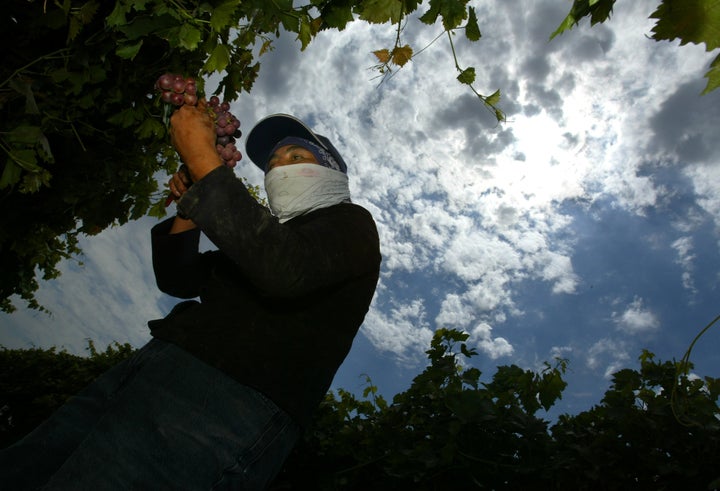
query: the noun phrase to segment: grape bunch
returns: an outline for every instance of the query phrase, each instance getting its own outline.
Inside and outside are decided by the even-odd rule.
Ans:
[[[179,107],[185,104],[194,106],[198,102],[196,81],[191,77],[185,78],[180,74],[165,73],[158,78],[155,85],[156,90],[160,91],[160,97],[163,102]]]
[[[214,119],[217,136],[216,143],[216,148],[225,165],[231,168],[235,167],[242,156],[235,143],[241,135],[239,119],[230,113],[230,105],[226,102],[221,102],[217,96],[212,96],[208,102],[209,110]],[[160,92],[161,101],[170,105],[178,107],[185,105],[196,106],[198,101],[197,85],[195,79],[191,77],[184,77],[178,74],[166,73],[158,78],[155,85],[156,90]]]
[[[216,135],[216,149],[224,164],[232,169],[242,159],[242,155],[236,145],[236,139],[241,137],[240,124],[239,119],[230,113],[230,104],[221,100],[216,96],[212,96],[208,102],[208,109],[215,123]],[[168,123],[172,105],[178,108],[184,105],[196,106],[198,102],[198,91],[195,79],[191,77],[184,77],[178,74],[166,73],[158,78],[155,84],[155,90],[160,92],[160,100],[165,103],[163,120]],[[166,199],[165,204],[166,208],[176,198],[171,194]]]
[[[239,119],[229,112],[230,106],[228,102],[221,102],[217,96],[212,96],[207,103],[215,117],[215,127],[217,136],[216,141],[216,148],[225,165],[232,168],[243,158],[235,143],[237,138],[241,137],[240,124]]]

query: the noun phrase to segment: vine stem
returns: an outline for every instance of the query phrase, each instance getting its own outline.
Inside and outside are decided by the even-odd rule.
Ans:
[[[0,89],[8,83],[17,75],[28,68],[37,63],[44,60],[49,59],[65,51],[69,51],[69,48],[62,48],[58,50],[40,57],[19,68],[12,73],[9,77],[0,84]]]
[[[677,392],[679,378],[683,373],[687,374],[688,371],[690,355],[696,343],[714,324],[720,320],[720,315],[718,315],[695,336],[688,348],[681,361],[676,364],[676,368],[671,396],[671,409],[676,420],[683,426],[692,426],[692,420],[688,423],[683,423],[680,418],[677,407],[678,403],[678,390]]]

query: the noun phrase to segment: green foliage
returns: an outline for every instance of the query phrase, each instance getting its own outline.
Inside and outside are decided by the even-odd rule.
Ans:
[[[598,406],[574,416],[562,416],[551,432],[558,443],[556,460],[559,489],[595,489],[593,483],[602,482],[606,489],[626,489],[630,483],[634,489],[712,489],[718,486],[720,475],[717,464],[720,453],[720,410],[718,406],[718,379],[709,377],[703,379],[677,375],[678,363],[656,361],[652,353],[645,351],[640,356],[640,370],[623,369],[613,375],[612,385]],[[672,395],[676,391],[681,394],[682,412],[695,423],[690,427],[677,419]]]
[[[688,43],[705,44],[707,52],[720,48],[720,3],[716,0],[664,0],[650,17],[658,20],[653,30],[653,39],[672,41],[679,38],[681,46]],[[720,86],[720,53],[711,64],[710,70],[704,76],[709,80],[703,92],[704,95]]]
[[[515,367],[501,367],[490,383],[481,384],[479,369],[463,367],[462,361],[477,354],[464,343],[469,335],[456,330],[440,329],[434,335],[428,354],[430,365],[414,379],[409,389],[395,396],[391,405],[374,395],[375,388],[370,384],[364,395],[373,394],[374,400],[359,400],[344,391],[339,391],[339,400],[331,392],[321,407],[314,425],[294,452],[278,482],[296,489],[471,489],[479,486],[516,489],[533,488],[543,474],[549,479],[543,460],[550,450],[551,441],[546,422],[534,416],[539,406],[538,397],[551,405],[561,394],[549,380],[562,379],[565,363],[538,374]]]
[[[560,397],[567,383],[562,379],[568,363],[560,358],[537,373],[514,366],[500,366],[490,382],[482,383],[478,369],[464,367],[463,360],[477,354],[465,344],[468,335],[455,330],[438,329],[427,352],[430,364],[413,381],[409,389],[395,396],[391,405],[379,398],[369,380],[362,400],[343,390],[328,394],[312,426],[295,450],[272,489],[354,490],[537,489],[712,489],[720,476],[716,464],[720,451],[718,379],[676,377],[677,363],[655,361],[653,353],[642,352],[640,371],[626,369],[618,371],[601,404],[576,416],[562,415],[553,427],[534,415],[541,408],[549,410]],[[674,386],[689,397],[684,403],[696,424],[690,429],[673,416],[671,392]]]
[[[682,46],[688,43],[699,44],[705,44],[708,52],[720,47],[720,5],[717,0],[662,0],[660,4],[650,17],[658,20],[652,30],[652,38],[657,41],[668,41],[679,40]],[[550,39],[574,27],[585,17],[590,17],[591,26],[606,21],[611,15],[615,0],[574,0],[571,10],[551,36]],[[720,86],[720,54],[711,63],[710,69],[705,76],[709,81],[703,91],[704,95]]]
[[[691,363],[658,361],[650,351],[641,352],[639,369],[621,369],[613,375],[612,384],[599,404],[576,415],[561,415],[553,425],[535,415],[540,409],[549,410],[562,395],[567,360],[559,359],[536,372],[512,366],[500,366],[489,382],[482,382],[480,371],[465,363],[478,353],[466,344],[469,334],[449,329],[438,329],[427,352],[429,365],[414,378],[409,388],[387,403],[367,375],[362,398],[342,389],[329,392],[271,489],[357,490],[538,489],[716,489],[720,484],[717,462],[720,457],[720,378],[690,376]],[[113,345],[101,354],[89,341],[89,357],[77,357],[54,349],[0,350],[0,447],[21,438],[67,399],[108,368],[134,353],[129,345]]]
[[[114,365],[130,356],[135,350],[128,344],[121,345],[116,343],[107,347],[104,352],[97,351],[92,341],[88,341],[89,356],[83,357],[72,355],[63,350],[59,352],[54,348],[48,349],[35,348],[26,350],[0,348],[0,448],[4,448],[29,432],[43,421],[69,398],[77,393],[98,376]]]

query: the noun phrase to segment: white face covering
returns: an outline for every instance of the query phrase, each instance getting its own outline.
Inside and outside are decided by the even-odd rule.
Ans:
[[[274,215],[283,223],[293,218],[315,210],[350,201],[348,178],[346,174],[317,164],[308,163],[304,164],[295,164],[275,167],[265,175],[265,187],[270,207]]]

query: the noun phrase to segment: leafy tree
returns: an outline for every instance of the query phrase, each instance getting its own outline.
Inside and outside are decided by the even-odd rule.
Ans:
[[[361,490],[532,489],[562,490],[631,489],[717,489],[720,485],[717,463],[720,458],[720,378],[692,376],[690,362],[661,362],[649,351],[642,351],[639,370],[623,369],[614,374],[612,384],[599,404],[576,415],[561,415],[553,426],[536,413],[550,409],[562,396],[567,360],[558,359],[536,373],[513,365],[499,367],[489,382],[481,382],[481,373],[466,362],[477,353],[464,344],[469,335],[456,330],[438,329],[427,352],[429,365],[415,377],[408,389],[386,402],[369,380],[361,398],[343,389],[328,393],[314,419],[271,489]],[[98,353],[90,342],[90,357],[82,358],[51,350],[0,350],[0,447],[12,443],[33,427],[93,378],[134,351],[127,345],[109,347],[105,353]]]
[[[97,351],[92,341],[88,341],[89,356],[83,357],[70,354],[63,350],[59,352],[54,348],[46,349],[35,348],[26,350],[0,348],[0,448],[4,448],[29,432],[43,421],[69,398],[76,394],[106,370],[130,356],[135,350],[128,344],[116,344],[108,346],[104,352]]]
[[[177,157],[168,144],[163,110],[152,95],[152,86],[160,73],[171,72],[196,77],[201,84],[206,75],[221,74],[216,93],[231,102],[243,91],[250,92],[258,74],[262,55],[272,48],[272,42],[283,31],[296,35],[302,49],[325,30],[344,29],[351,21],[393,25],[397,33],[393,46],[375,50],[376,67],[383,77],[406,64],[419,51],[402,40],[410,16],[416,13],[421,25],[440,25],[449,45],[461,83],[467,85],[500,121],[504,120],[499,90],[485,96],[475,89],[476,68],[462,66],[455,54],[453,39],[459,31],[470,41],[481,40],[478,16],[467,0],[430,0],[425,8],[420,0],[310,0],[295,7],[293,0],[115,0],[7,0],[3,5],[0,30],[4,56],[0,69],[0,203],[4,212],[0,216],[0,311],[13,312],[18,297],[31,308],[42,309],[35,297],[38,281],[58,277],[57,262],[80,253],[77,239],[149,214],[160,216],[165,214],[156,179],[177,169]],[[718,12],[716,0],[664,0],[653,16],[658,19],[654,38],[706,44],[708,51],[718,46]],[[607,20],[615,0],[577,0],[556,35],[590,15],[592,24]],[[708,75],[708,91],[718,86],[718,59]]]
[[[344,390],[338,390],[339,400],[332,393],[328,394],[311,431],[306,432],[304,442],[295,450],[278,482],[293,489],[414,489],[418,490],[492,488],[533,489],[543,477],[550,478],[546,464],[553,443],[547,429],[547,422],[534,415],[541,408],[549,409],[560,396],[566,384],[562,379],[567,362],[559,359],[556,367],[547,366],[541,373],[523,370],[515,365],[500,367],[489,383],[480,382],[481,372],[475,368],[464,367],[461,359],[475,356],[476,352],[465,344],[469,335],[456,330],[438,329],[427,352],[430,363],[413,381],[409,389],[395,396],[389,406],[370,384],[364,392],[365,400],[359,400]]]
[[[480,383],[477,369],[463,368],[459,356],[470,357],[476,354],[464,344],[468,334],[443,329],[437,330],[428,353],[430,365],[413,380],[411,387],[387,404],[369,384],[362,400],[343,390],[328,394],[311,431],[307,432],[275,484],[276,489],[362,490],[523,489],[655,489],[717,489],[720,485],[720,473],[716,465],[720,455],[720,379],[690,377],[691,364],[656,361],[653,354],[643,350],[640,370],[623,369],[614,374],[613,383],[598,406],[574,416],[562,415],[554,426],[534,415],[541,408],[547,410],[559,399],[566,384],[562,378],[568,362],[560,359],[537,374],[514,366],[500,366],[490,383]],[[460,342],[459,353],[453,348]]]
[[[554,461],[559,489],[597,489],[597,483],[602,483],[603,489],[621,489],[631,486],[635,489],[717,489],[720,485],[720,472],[717,463],[720,458],[720,413],[717,402],[720,395],[720,379],[709,377],[689,377],[687,370],[692,368],[692,364],[685,366],[675,362],[659,362],[649,351],[643,351],[640,357],[640,370],[622,369],[613,375],[612,385],[598,406],[574,416],[563,415],[551,431],[558,445]]]

